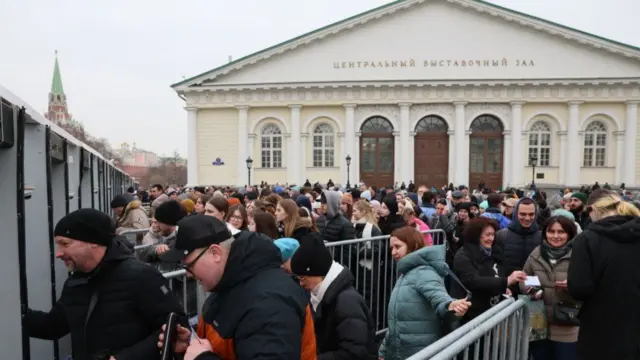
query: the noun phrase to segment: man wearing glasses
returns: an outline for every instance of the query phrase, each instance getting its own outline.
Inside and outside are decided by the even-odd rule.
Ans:
[[[215,217],[203,216],[193,216],[180,220],[175,249],[170,254],[180,259],[183,268],[201,282],[206,291],[212,292],[204,304],[197,328],[197,336],[191,336],[189,329],[179,326],[174,350],[178,354],[184,354],[184,360],[230,359],[245,360],[259,358],[268,358],[288,360],[316,359],[316,346],[312,313],[305,293],[281,267],[282,263],[280,251],[266,235],[245,231],[232,235],[226,224]],[[164,343],[164,333],[159,336],[159,347]]]

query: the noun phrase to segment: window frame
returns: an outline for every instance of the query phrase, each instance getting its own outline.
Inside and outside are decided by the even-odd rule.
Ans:
[[[314,126],[311,137],[312,145],[311,157],[312,155],[312,166],[315,168],[330,168],[335,167],[336,141],[336,135],[334,127],[330,124],[326,122],[322,122]],[[320,151],[319,166],[316,161],[316,151]],[[316,137],[321,138],[320,146],[316,146]],[[331,139],[332,145],[327,145],[327,139]],[[328,153],[331,153],[331,159],[328,159]],[[321,128],[328,131],[319,132]]]
[[[271,168],[275,169],[279,168],[283,168],[283,152],[284,148],[283,143],[283,136],[282,129],[279,125],[272,123],[268,123],[263,126],[260,132],[260,159],[261,168]],[[274,140],[279,138],[279,146],[275,148]],[[265,148],[265,140],[268,140],[268,146]],[[279,157],[279,163],[275,160],[277,154]],[[265,153],[268,153],[268,158],[264,157]]]
[[[538,159],[537,166],[542,167],[548,167],[552,165],[553,133],[553,128],[546,120],[536,120],[531,126],[528,132],[527,140],[528,146],[528,158],[531,158],[532,149]],[[543,149],[547,149],[548,154],[546,163],[541,163]],[[544,135],[548,136],[548,145],[542,145],[542,139]],[[531,144],[531,139],[534,134],[537,140],[535,144]],[[547,128],[543,130],[534,128],[539,124]]]
[[[602,120],[597,119],[592,121],[591,121],[585,126],[582,137],[582,167],[595,168],[603,168],[607,167],[608,159],[607,160],[608,152],[608,145],[610,140],[607,123]],[[602,150],[602,163],[598,165],[598,150]],[[604,145],[598,145],[598,139],[599,135],[604,136]],[[601,126],[603,129],[589,129],[594,126]],[[587,141],[590,136],[591,138],[591,145],[587,145]],[[587,155],[587,150],[591,150],[590,155]],[[587,156],[589,156],[589,160],[587,163]]]

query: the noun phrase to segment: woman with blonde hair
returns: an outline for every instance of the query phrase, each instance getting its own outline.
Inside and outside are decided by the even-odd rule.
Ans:
[[[640,261],[640,211],[633,205],[621,199],[617,194],[604,189],[594,191],[587,203],[587,211],[592,221],[573,242],[571,260],[568,273],[567,288],[571,297],[583,303],[578,316],[580,323],[577,348],[578,357],[582,360],[609,359],[637,359],[639,354],[638,339],[640,331]]]
[[[313,231],[313,224],[311,218],[301,218],[299,215],[299,210],[296,202],[290,199],[284,199],[279,201],[276,207],[276,220],[281,226],[280,233],[281,231],[281,237],[292,238],[300,241],[307,235]]]
[[[368,238],[376,236],[381,236],[382,234],[377,224],[377,220],[372,206],[367,200],[358,200],[353,206],[353,221],[356,234],[356,238]]]

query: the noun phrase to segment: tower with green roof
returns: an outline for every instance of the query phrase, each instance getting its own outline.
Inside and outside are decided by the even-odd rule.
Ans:
[[[66,130],[75,135],[76,131],[82,129],[82,125],[78,122],[74,120],[68,108],[67,99],[63,86],[57,50],[55,56],[54,69],[52,81],[48,99],[48,108],[45,113],[45,117],[56,124],[62,127]]]

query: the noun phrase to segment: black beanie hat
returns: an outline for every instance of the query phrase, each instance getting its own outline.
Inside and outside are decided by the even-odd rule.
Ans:
[[[293,273],[299,276],[326,276],[332,266],[333,260],[331,253],[326,247],[321,234],[317,232],[312,232],[300,241],[300,246],[291,259],[291,268]]]
[[[161,223],[171,226],[176,226],[178,223],[186,214],[185,210],[179,202],[175,200],[165,202],[156,208],[154,215],[155,220]]]
[[[63,217],[56,225],[54,232],[54,236],[61,236],[76,240],[105,246],[109,246],[112,242],[114,237],[114,229],[110,217],[96,209],[87,208],[74,211]]]
[[[129,199],[127,199],[124,195],[120,194],[115,196],[111,202],[111,209],[117,208],[120,207],[125,207],[130,203]]]

